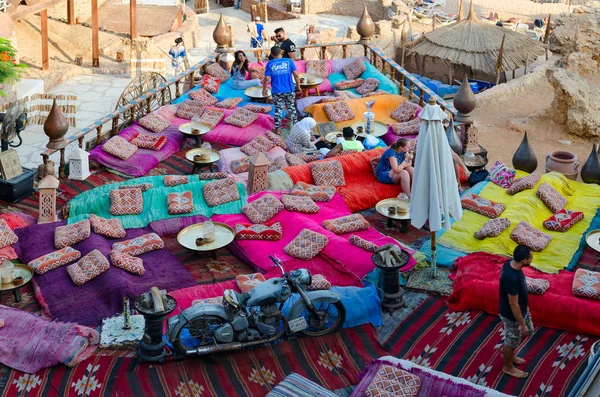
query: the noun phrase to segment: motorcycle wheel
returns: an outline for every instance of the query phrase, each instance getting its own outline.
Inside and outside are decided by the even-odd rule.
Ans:
[[[346,315],[345,307],[341,301],[333,303],[325,301],[321,301],[317,300],[312,302],[314,307],[318,314],[319,318],[307,308],[299,315],[304,317],[309,327],[297,333],[307,336],[316,337],[323,336],[337,331],[344,323]]]
[[[187,351],[197,347],[215,343],[213,338],[214,330],[226,322],[220,317],[216,316],[206,315],[191,320],[178,332],[172,344],[177,353],[185,356]]]

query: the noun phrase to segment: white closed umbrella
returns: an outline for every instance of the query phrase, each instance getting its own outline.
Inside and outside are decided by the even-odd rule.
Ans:
[[[438,230],[451,228],[450,218],[457,220],[462,219],[462,210],[451,151],[442,123],[448,116],[432,98],[419,115],[422,120],[416,152],[411,194],[410,211],[411,224],[417,228],[421,228],[428,221],[431,234],[432,267],[434,277],[436,273],[436,234]]]

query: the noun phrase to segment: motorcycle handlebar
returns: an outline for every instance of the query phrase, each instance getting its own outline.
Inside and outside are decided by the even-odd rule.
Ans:
[[[269,255],[269,257],[273,262],[275,266],[279,267],[282,273],[282,275],[285,275],[285,271],[281,263],[281,260],[278,258],[272,255]]]

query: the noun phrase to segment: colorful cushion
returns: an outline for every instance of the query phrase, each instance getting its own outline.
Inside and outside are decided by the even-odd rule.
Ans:
[[[107,141],[102,147],[103,151],[110,154],[123,160],[127,160],[137,152],[138,147],[119,136],[114,136]]]
[[[357,79],[350,79],[334,83],[334,87],[339,90],[349,89],[354,88],[360,87],[364,82],[364,80],[359,78]],[[354,99],[348,96],[342,96],[345,98],[350,99]]]
[[[474,233],[474,237],[478,239],[483,239],[487,237],[497,237],[503,232],[511,225],[511,221],[506,218],[497,218],[488,220],[479,230]]]
[[[296,212],[310,214],[314,214],[319,212],[320,208],[310,197],[293,195],[282,195],[281,200],[283,203],[285,209],[291,212]]]
[[[143,198],[141,189],[137,189],[115,189],[110,191],[110,203],[111,201],[110,212],[113,215],[131,215],[140,214],[143,210]]]
[[[233,109],[237,107],[242,101],[242,98],[238,97],[234,97],[232,98],[227,98],[221,101],[214,105],[215,107],[227,109]]]
[[[92,214],[89,216],[89,220],[94,233],[107,237],[112,238],[125,238],[126,233],[122,225],[121,220],[117,218],[107,219]]]
[[[348,99],[354,99],[362,97],[350,91],[334,91],[334,96],[343,98]],[[355,84],[359,84],[355,86],[357,87],[361,85],[362,85],[362,79],[358,79],[359,81]],[[347,88],[355,88],[353,87],[344,87]],[[337,87],[337,82],[336,84],[336,89]]]
[[[156,133],[160,133],[170,126],[169,121],[164,118],[156,113],[151,113],[138,120],[138,124],[147,129]]]
[[[342,69],[345,76],[348,80],[352,80],[358,78],[362,73],[366,71],[365,61],[361,58],[357,58],[357,59]]]
[[[61,249],[68,246],[71,246],[90,237],[91,230],[90,227],[90,221],[87,219],[71,224],[57,227],[54,233],[54,242],[56,249]]]
[[[375,78],[367,78],[361,86],[357,87],[356,92],[359,94],[367,94],[372,92],[376,90],[379,85],[380,81]]]
[[[280,136],[272,132],[268,131],[267,131],[265,135],[265,137],[275,144],[277,146],[281,147],[282,149],[287,150],[288,148],[286,143],[284,139]]]
[[[278,157],[272,161],[268,168],[268,172],[271,173],[286,168],[288,165],[287,160],[286,162],[285,156],[281,156],[279,157]]]
[[[554,214],[543,223],[543,224],[546,229],[561,232],[565,232],[568,230],[578,222],[584,218],[583,212],[579,212],[575,211],[567,210],[563,208]]]
[[[526,276],[526,281],[527,289],[529,293],[537,295],[541,295],[545,292],[546,292],[550,285],[549,281],[544,279],[538,279],[527,277]]]
[[[241,151],[249,156],[259,153],[266,153],[270,150],[276,146],[274,142],[263,136],[258,136],[240,148]]]
[[[306,69],[307,73],[313,73],[323,78],[328,78],[329,74],[329,73],[326,60],[307,60],[306,63]]]
[[[364,94],[362,96],[363,98],[375,96],[386,95],[390,94],[390,93],[384,90],[382,90],[378,89],[378,90]]]
[[[189,180],[187,176],[179,175],[176,175],[172,176],[165,176],[164,179],[164,185],[168,187],[172,187],[177,186],[183,184],[188,184]]]
[[[314,382],[296,373],[292,373],[288,375],[268,393],[267,392],[266,397],[338,397],[335,393],[331,392]]]
[[[507,194],[512,195],[524,190],[528,189],[532,189],[537,184],[541,177],[541,175],[539,172],[535,172],[527,176],[515,180],[506,191]]]
[[[143,260],[140,258],[126,254],[116,251],[110,251],[110,259],[113,266],[120,268],[130,273],[140,275],[140,276],[145,273],[145,269],[143,265]]]
[[[352,215],[345,216],[330,220],[323,221],[322,226],[326,229],[338,235],[353,232],[369,229],[370,225],[364,218],[361,214],[350,214]]]
[[[356,235],[351,235],[349,238],[349,242],[354,245],[364,250],[371,252],[375,252],[375,251],[378,247],[376,244],[362,238]]]
[[[112,246],[112,250],[125,254],[136,256],[155,250],[162,249],[164,248],[164,242],[156,233],[149,233],[138,237],[120,242],[114,243]]]
[[[388,365],[381,365],[376,374],[371,381],[365,392],[365,396],[370,397],[417,397],[422,382],[418,376],[396,367]]]
[[[312,281],[311,285],[306,288],[309,290],[326,290],[330,289],[332,285],[331,284],[324,276],[320,274],[315,274],[317,275],[312,276]]]
[[[168,194],[167,200],[168,208],[168,213],[172,215],[183,214],[189,213],[193,211],[194,207],[191,191],[187,191],[183,192],[177,192]]]
[[[220,80],[221,84],[227,81],[232,76],[217,63],[211,63],[211,64],[205,67],[205,72],[209,75]]]
[[[200,180],[204,180],[223,179],[228,178],[228,174],[223,172],[211,172],[207,173],[202,173],[198,174],[199,181]]]
[[[233,160],[230,165],[231,169],[234,174],[244,173],[249,171],[250,161],[249,163],[250,157],[244,157],[246,158],[235,160]]]
[[[515,227],[510,236],[513,240],[519,244],[523,244],[531,248],[533,251],[540,252],[550,244],[552,237],[543,233],[523,220]]]
[[[332,96],[328,96],[321,99],[314,103],[320,104],[318,103],[328,103],[344,101],[345,99],[346,98]]]
[[[219,79],[209,75],[210,74],[205,74],[202,81],[202,88],[209,92],[214,94],[218,93],[220,85],[220,80]]]
[[[504,204],[495,202],[482,197],[472,193],[467,193],[463,195],[461,201],[462,207],[469,210],[491,218],[496,218],[504,211],[506,207]]]
[[[330,121],[337,122],[335,123],[354,119],[355,116],[352,110],[349,106],[345,101],[330,103],[323,106],[324,110],[328,117]]]
[[[258,115],[246,109],[239,108],[229,115],[224,121],[227,124],[233,125],[241,128],[245,128],[252,124],[258,117]]]
[[[282,228],[280,222],[275,222],[270,224],[235,224],[236,239],[241,240],[258,240],[277,241],[282,238]]]
[[[265,65],[258,65],[257,64],[250,66],[248,69],[250,76],[251,79],[258,79],[263,80],[265,76]]]
[[[280,200],[279,200],[274,196],[270,194],[266,194],[266,195],[250,203],[242,208],[242,212],[254,223],[264,223],[279,213],[284,207]]]
[[[3,219],[0,219],[0,249],[14,244],[18,241],[18,237],[9,226],[7,222]]]
[[[106,257],[98,250],[93,250],[74,264],[67,266],[66,270],[74,283],[79,286],[91,280],[109,269],[110,265]]]
[[[197,299],[192,301],[192,306],[200,304],[201,305],[210,305],[212,304],[225,306],[224,302],[224,298],[221,296],[217,297],[207,298],[201,299]]]
[[[422,107],[410,101],[407,100],[403,102],[391,112],[390,117],[396,120],[401,123],[410,121],[414,119],[417,113],[421,111]]]
[[[302,153],[297,155],[298,157],[307,163],[311,162],[316,161],[322,160],[324,157],[320,152],[317,152],[313,153]]]
[[[572,288],[573,295],[597,300],[600,300],[600,273],[587,270],[583,269],[577,269],[574,278]]]
[[[239,275],[236,276],[236,282],[238,287],[241,291],[243,293],[249,292],[251,290],[256,286],[265,281],[265,277],[260,273],[253,273],[255,274]]]
[[[135,134],[130,142],[139,148],[147,149],[151,150],[158,151],[162,148],[167,141],[167,138],[164,136],[159,136],[144,134]]]
[[[312,185],[304,182],[298,181],[294,186],[290,193],[291,195],[306,196],[317,202],[328,202],[332,199],[336,192],[335,187],[331,186],[318,186]]]
[[[123,185],[118,187],[118,189],[133,189],[137,188],[141,190],[143,192],[153,188],[153,184],[151,183],[140,183],[142,184]]]
[[[417,118],[406,122],[404,122],[391,124],[392,131],[395,135],[399,136],[410,135],[415,135],[419,134],[421,125],[421,121]]]
[[[287,163],[291,166],[298,166],[306,164],[306,162],[296,155],[291,153],[286,153],[285,156]]]
[[[36,274],[43,274],[51,270],[72,262],[79,259],[82,253],[68,246],[61,249],[34,259],[27,264]]]
[[[217,98],[210,94],[209,92],[202,88],[189,92],[189,97],[203,106],[211,106],[219,102]]]
[[[269,113],[272,109],[272,106],[260,105],[252,104],[248,104],[244,106],[241,108],[248,110],[252,112],[261,114],[265,114]]]
[[[332,160],[334,161],[317,162],[310,165],[312,176],[317,186],[343,186],[346,184],[341,163],[337,160]]]
[[[296,238],[293,239],[289,244],[284,247],[284,252],[292,257],[304,260],[309,260],[315,257],[328,243],[328,238],[321,234],[307,229],[303,229]]]
[[[517,171],[508,167],[499,161],[496,161],[492,167],[489,174],[489,179],[494,183],[499,186],[503,188],[510,188],[513,182]]]
[[[186,100],[185,102],[179,105],[177,109],[176,116],[180,118],[191,120],[194,116],[201,117],[204,112],[205,108],[204,104],[201,102],[193,100]]]
[[[376,170],[378,166],[381,156],[377,156],[370,159],[370,164],[374,175],[376,176]]]
[[[220,110],[206,109],[200,118],[199,122],[204,125],[208,126],[211,129],[215,128],[224,117],[224,111]]]
[[[240,200],[240,196],[237,187],[236,183],[232,178],[227,178],[211,182],[208,182],[203,185],[203,190],[204,198],[208,205],[212,207],[226,203]]]
[[[543,181],[539,186],[536,193],[537,195],[552,212],[556,213],[561,210],[567,205],[567,201],[554,187],[547,183]]]

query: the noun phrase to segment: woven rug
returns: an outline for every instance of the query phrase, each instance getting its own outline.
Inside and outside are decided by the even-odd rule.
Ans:
[[[414,291],[425,292],[437,295],[448,296],[452,293],[452,281],[448,277],[450,273],[450,269],[441,267],[438,267],[436,271],[437,276],[434,279],[431,274],[432,270],[430,265],[424,268],[415,269],[411,271],[407,281],[406,288]]]
[[[382,342],[384,347],[392,352],[394,356],[412,361],[423,366],[464,378],[474,383],[492,388],[511,395],[552,397],[568,395],[587,365],[590,347],[597,339],[592,337],[547,328],[537,327],[533,335],[525,341],[517,353],[528,361],[519,368],[531,374],[525,379],[517,379],[504,375],[501,370],[503,366],[501,350],[503,328],[499,318],[479,311],[453,312],[446,307],[443,298],[431,297],[422,303],[420,307],[403,321],[389,338]]]

